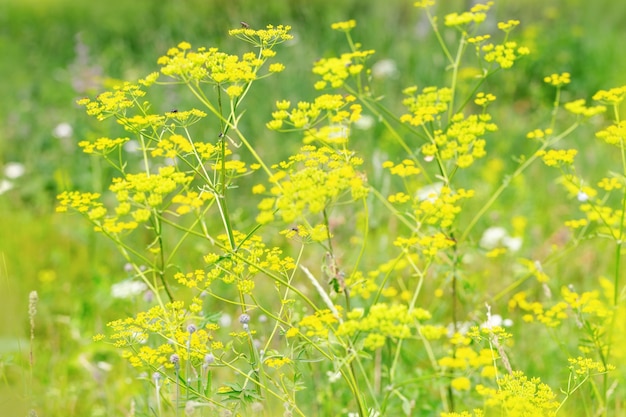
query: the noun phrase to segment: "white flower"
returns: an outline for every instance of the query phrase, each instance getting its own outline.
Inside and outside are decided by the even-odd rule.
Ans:
[[[332,140],[333,139],[345,139],[349,137],[350,135],[350,130],[347,125],[341,124],[338,124],[330,126],[330,131],[328,135],[328,139]]]
[[[524,240],[520,237],[515,237],[505,236],[502,241],[502,244],[508,249],[513,252],[517,251],[521,248],[523,241]]]
[[[479,326],[482,328],[492,329],[494,327],[509,327],[513,325],[513,321],[510,319],[503,319],[501,315],[497,314],[492,315],[488,315],[488,320],[484,322]]]
[[[25,174],[25,169],[24,165],[18,162],[10,162],[5,165],[4,172],[4,174],[7,178],[12,179],[18,178]]]
[[[367,130],[371,128],[374,124],[375,120],[374,119],[371,115],[361,115],[361,116],[354,124],[355,127],[362,130]]]
[[[137,152],[140,148],[138,141],[134,140],[129,140],[123,144],[123,148],[125,152],[132,153]]]
[[[429,201],[435,201],[439,195],[443,186],[443,182],[438,182],[431,184],[421,188],[417,192],[417,196],[420,201],[428,200]]]
[[[372,69],[372,76],[375,78],[393,78],[397,77],[398,73],[398,69],[396,64],[394,60],[390,59],[383,59],[373,64]]]
[[[475,325],[473,323],[469,322],[457,322],[455,326],[453,323],[449,323],[446,329],[447,329],[447,334],[449,338],[453,337],[456,333],[463,335],[465,335],[470,329],[472,325]]]
[[[502,316],[498,314],[493,314],[495,315],[490,315],[488,316],[488,320],[481,324],[480,328],[486,328],[490,329],[494,327],[498,327],[503,325],[503,320]]]
[[[119,283],[113,284],[111,288],[111,294],[113,298],[124,299],[132,298],[132,297],[143,293],[147,289],[147,285],[143,282],[130,280],[126,280]]]
[[[493,249],[499,246],[504,238],[508,235],[506,230],[501,227],[490,227],[484,231],[480,241],[480,246],[486,249]]]
[[[113,369],[113,365],[110,364],[110,363],[102,361],[100,361],[96,363],[96,366],[100,369],[107,372],[111,371]]]
[[[518,251],[521,247],[524,240],[520,237],[513,237],[509,236],[507,231],[502,227],[490,227],[484,231],[479,244],[482,248],[490,250],[499,247],[504,247],[513,252]]]
[[[53,135],[57,138],[62,139],[71,137],[73,133],[73,129],[71,125],[68,123],[64,122],[59,124],[53,129]]]
[[[225,328],[229,327],[232,323],[232,317],[228,314],[222,314],[219,319],[219,323],[220,327]]]
[[[339,372],[326,371],[328,372],[326,374],[330,383],[333,383],[337,381],[341,378],[341,373]]]
[[[13,183],[10,181],[5,179],[1,179],[3,180],[0,180],[0,195],[13,188]]]

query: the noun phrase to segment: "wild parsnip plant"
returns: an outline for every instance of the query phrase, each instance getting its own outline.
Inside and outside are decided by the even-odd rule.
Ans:
[[[257,31],[246,24],[229,32],[251,48],[240,56],[182,42],[158,60],[160,71],[80,102],[98,120],[112,119],[127,132],[122,136],[79,142],[82,151],[105,159],[117,172],[107,190],[67,191],[59,195],[58,211],[77,211],[116,244],[135,279],[148,289],[144,309],[108,324],[108,330],[94,339],[117,347],[149,389],[127,406],[129,415],[395,416],[400,415],[487,416],[591,415],[617,415],[625,403],[619,398],[624,318],[621,257],[624,232],[626,157],[620,107],[626,87],[596,93],[592,107],[579,100],[562,104],[560,95],[571,79],[568,73],[549,75],[545,80],[555,91],[554,107],[546,111],[546,126],[529,126],[527,138],[535,147],[529,154],[509,156],[517,164],[491,187],[477,183],[476,169],[487,166],[500,123],[489,110],[498,105],[497,89],[485,88],[532,51],[515,41],[516,19],[486,26],[491,2],[436,19],[432,0],[414,3],[425,13],[440,44],[446,67],[439,85],[406,86],[400,115],[372,88],[371,58],[376,54],[353,39],[354,20],[332,25],[347,38],[347,52],[315,61],[311,81],[320,95],[294,102],[277,97],[267,125],[251,133],[240,129],[243,102],[262,78],[278,75],[286,66],[274,61],[279,45],[291,39],[289,26],[271,26]],[[563,219],[572,232],[566,247],[539,260],[514,254],[521,248],[525,219],[515,219],[517,237],[488,226],[488,216],[498,198],[540,161],[561,171],[561,183],[578,202],[583,217]],[[614,246],[612,275],[591,277],[588,291],[550,277],[546,267],[563,261],[566,251],[591,238],[608,238]],[[611,109],[613,122],[596,136],[619,151],[615,169],[607,163],[607,177],[586,181],[575,169],[576,149],[561,147],[583,122]],[[379,162],[352,147],[364,114],[382,124],[400,156]],[[254,135],[268,134],[266,130],[302,135],[299,150],[281,162],[255,146]],[[161,104],[150,102],[149,91],[155,88],[185,89],[198,100],[200,108],[158,110]],[[534,375],[525,354],[532,351],[537,362],[543,356],[535,333],[561,349],[561,363],[551,363],[552,375]],[[490,264],[502,266],[501,288],[477,291]],[[563,383],[552,387],[542,378]]]

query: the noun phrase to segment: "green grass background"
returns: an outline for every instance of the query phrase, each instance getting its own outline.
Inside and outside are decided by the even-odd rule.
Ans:
[[[130,374],[107,374],[86,365],[91,349],[91,336],[107,322],[134,307],[109,298],[111,284],[124,279],[123,266],[111,245],[92,234],[81,218],[54,214],[54,196],[64,188],[99,189],[108,170],[76,149],[77,141],[98,135],[105,128],[88,119],[74,103],[79,96],[94,95],[110,79],[134,79],[156,70],[156,59],[170,47],[185,39],[195,46],[217,46],[229,52],[242,51],[242,45],[226,36],[227,31],[244,21],[256,28],[270,23],[291,25],[297,40],[280,48],[278,59],[287,65],[285,73],[261,82],[248,103],[243,126],[264,156],[277,159],[299,146],[298,137],[280,136],[265,129],[275,99],[307,100],[314,97],[310,70],[313,60],[347,50],[341,35],[329,29],[332,22],[354,18],[359,24],[352,35],[367,48],[377,50],[374,60],[394,58],[401,75],[378,86],[390,108],[399,108],[399,90],[408,85],[426,86],[446,80],[440,51],[419,10],[410,1],[320,0],[217,1],[213,0],[152,1],[109,0],[103,3],[74,0],[0,0],[0,173],[8,162],[23,162],[27,173],[15,181],[15,188],[0,196],[0,322],[0,408],[5,416],[24,415],[32,405],[45,416],[94,416],[121,413],[115,401],[135,388]],[[507,156],[523,152],[527,144],[523,139],[527,131],[550,116],[536,109],[551,102],[551,90],[542,84],[543,75],[569,70],[573,80],[564,98],[590,97],[596,90],[626,84],[626,54],[622,53],[626,32],[626,3],[613,1],[553,0],[497,1],[493,12],[497,20],[519,19],[523,23],[513,36],[533,51],[516,70],[498,79],[498,89],[508,102],[499,106],[500,142],[495,146],[506,164],[511,163]],[[536,169],[514,192],[503,195],[495,212],[528,216],[538,237],[536,252],[547,234],[559,232],[552,219],[559,217],[559,208],[545,198],[549,193],[534,193],[534,187],[557,187],[545,177],[546,169]],[[31,375],[28,364],[28,292],[37,289],[40,299],[36,321],[35,364]],[[592,146],[591,131],[582,129],[572,140],[584,146],[582,161],[591,175],[607,156]],[[372,165],[375,150],[392,151],[379,128],[364,133],[355,146]],[[184,107],[187,97],[164,94],[161,101],[164,109]],[[57,139],[51,132],[60,123],[70,123],[74,133],[70,139]],[[464,10],[467,1],[444,1],[438,13]],[[117,362],[115,352],[98,352],[101,361]],[[560,271],[585,278],[585,268]],[[93,88],[76,88],[79,82],[92,82]]]

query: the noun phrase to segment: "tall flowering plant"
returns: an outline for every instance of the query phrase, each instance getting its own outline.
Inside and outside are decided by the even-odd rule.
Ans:
[[[416,2],[431,24],[447,64],[446,82],[438,86],[404,87],[400,115],[384,106],[372,83],[371,59],[376,55],[353,40],[356,21],[338,22],[331,27],[347,36],[348,52],[315,61],[312,71],[317,97],[296,102],[277,99],[266,127],[274,132],[299,132],[303,141],[297,152],[279,162],[265,158],[241,127],[242,105],[260,79],[283,71],[284,65],[273,61],[278,46],[292,37],[287,25],[255,30],[246,25],[229,33],[250,45],[250,51],[234,56],[214,48],[193,48],[184,41],[158,60],[161,70],[134,82],[79,102],[98,120],[113,119],[132,137],[103,138],[78,143],[85,152],[106,159],[118,173],[106,191],[67,191],[59,195],[59,211],[77,211],[116,244],[138,281],[143,282],[152,296],[144,310],[108,323],[108,331],[94,338],[114,345],[152,388],[146,406],[156,415],[345,415],[439,415],[443,416],[518,415],[553,415],[567,407],[567,400],[589,385],[594,408],[605,409],[611,400],[611,381],[623,286],[619,279],[624,209],[613,207],[609,194],[623,189],[623,174],[603,178],[598,185],[608,195],[601,198],[572,168],[577,151],[559,145],[586,120],[613,106],[616,122],[597,136],[623,151],[618,105],[623,98],[623,88],[601,92],[595,97],[601,104],[588,107],[583,100],[561,104],[560,92],[569,82],[569,73],[553,74],[544,80],[557,91],[550,122],[527,133],[535,148],[531,153],[517,157],[513,170],[482,188],[468,181],[489,156],[500,129],[491,108],[498,103],[495,92],[483,91],[487,81],[512,68],[531,51],[511,38],[519,21],[499,22],[491,32],[485,29],[491,3],[477,4],[465,12],[446,15],[442,25],[432,13],[433,0]],[[560,300],[532,301],[535,294],[517,287],[537,285],[547,291],[555,285],[540,260],[515,259],[520,278],[504,283],[498,294],[485,296],[472,289],[479,265],[509,264],[522,239],[492,227],[479,239],[476,233],[500,196],[538,160],[562,170],[562,183],[577,196],[586,217],[566,223],[581,239],[592,231],[615,241],[615,279],[602,281],[606,295],[563,287]],[[554,331],[567,320],[582,324],[578,354],[568,347],[564,364],[570,380],[559,396],[548,384],[517,366],[514,330],[491,306],[501,300],[523,322],[536,322]],[[359,124],[366,116],[375,118],[392,140],[397,154],[372,167],[370,156],[351,147]],[[164,85],[187,90],[202,107],[153,112],[148,90]],[[563,129],[557,115],[563,107],[574,121]],[[133,139],[141,157],[133,159],[125,149]],[[243,195],[247,204],[233,212],[233,204]],[[445,30],[456,34],[454,46],[446,42]],[[523,233],[523,218],[515,222],[518,234]],[[462,77],[469,67],[474,77]]]

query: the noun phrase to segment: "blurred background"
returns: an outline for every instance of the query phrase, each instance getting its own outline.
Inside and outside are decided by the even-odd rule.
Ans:
[[[115,400],[133,375],[103,376],[106,371],[97,367],[89,356],[92,335],[102,329],[104,323],[133,308],[132,303],[111,297],[111,286],[127,278],[116,251],[102,236],[95,236],[80,217],[54,214],[55,196],[64,189],[99,190],[107,173],[101,162],[80,152],[76,142],[106,134],[109,127],[91,121],[75,103],[77,98],[95,95],[118,80],[135,80],[157,69],[156,59],[183,39],[195,46],[216,46],[230,53],[244,52],[244,45],[226,36],[228,29],[239,27],[242,20],[255,29],[270,24],[292,25],[295,40],[279,47],[278,60],[286,65],[286,72],[260,82],[248,102],[242,127],[266,155],[277,159],[300,147],[298,137],[286,138],[264,129],[276,99],[309,100],[313,98],[311,67],[314,60],[348,50],[342,34],[330,30],[331,22],[357,19],[354,39],[377,52],[370,63],[377,65],[374,82],[389,108],[400,109],[400,92],[405,86],[442,84],[447,79],[441,54],[422,11],[413,7],[411,0],[368,1],[364,0],[195,0],[157,1],[147,0],[91,2],[76,0],[0,0],[0,317],[0,409],[11,415],[23,415],[33,405],[46,416],[80,416],[115,415]],[[523,23],[511,36],[533,52],[517,68],[498,79],[500,95],[506,92],[508,103],[498,107],[502,139],[495,145],[501,154],[519,154],[525,150],[524,134],[550,117],[536,108],[550,106],[553,91],[543,85],[543,76],[557,72],[570,71],[573,80],[563,99],[590,98],[597,90],[626,84],[626,2],[573,0],[500,0],[492,9],[493,22],[517,18]],[[374,123],[353,146],[374,164],[374,144],[378,152],[398,152],[385,141],[383,129]],[[36,318],[35,361],[32,374],[28,363],[29,339],[28,293],[35,289],[39,295]],[[163,93],[161,101],[165,109],[183,107],[190,98]],[[467,9],[469,1],[445,0],[436,14]],[[603,156],[590,148],[581,158],[591,170]],[[523,214],[531,220],[543,203],[530,200]],[[551,232],[549,217],[537,217],[538,227]],[[583,132],[573,139],[582,144],[593,140]],[[500,206],[506,210],[506,195]],[[544,183],[538,172],[537,183]]]

